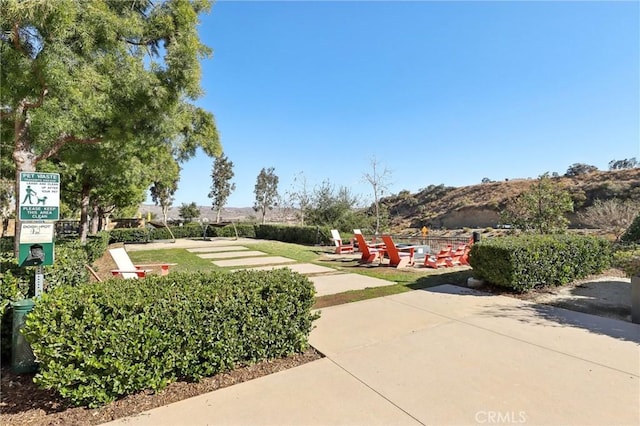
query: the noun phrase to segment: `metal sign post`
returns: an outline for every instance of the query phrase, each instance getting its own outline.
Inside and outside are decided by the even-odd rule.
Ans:
[[[18,199],[19,203],[19,218],[22,222],[20,230],[18,262],[20,266],[35,266],[35,297],[40,296],[44,290],[44,265],[52,265],[54,261],[54,221],[59,220],[60,202],[60,174],[56,173],[22,172],[20,174]]]
[[[40,296],[43,292],[44,290],[44,270],[43,266],[38,266],[36,267],[35,278],[35,296],[36,298]]]

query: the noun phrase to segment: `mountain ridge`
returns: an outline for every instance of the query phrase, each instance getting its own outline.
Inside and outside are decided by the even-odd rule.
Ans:
[[[443,185],[430,185],[415,193],[403,190],[398,194],[382,198],[380,202],[387,207],[390,216],[391,228],[395,230],[420,228],[424,226],[449,229],[495,227],[500,223],[499,214],[510,201],[530,188],[538,179],[507,179],[503,181],[496,181],[458,187],[447,187]],[[580,223],[577,213],[592,205],[596,199],[604,200],[616,197],[640,202],[640,168],[611,171],[596,171],[571,177],[561,176],[551,178],[553,182],[565,188],[571,195],[574,200],[575,212],[568,216],[572,226],[579,227],[585,225]],[[220,219],[224,222],[256,219],[259,215],[250,207],[224,207]],[[277,208],[267,213],[267,220],[273,222],[292,222],[291,217],[286,217],[286,213]],[[141,204],[140,212],[145,218],[149,212],[159,220],[162,216],[161,207],[150,204]],[[209,206],[198,206],[201,214],[199,219],[206,218],[209,223],[214,223],[216,218],[215,211]],[[167,216],[171,219],[179,219],[178,207],[172,207]]]

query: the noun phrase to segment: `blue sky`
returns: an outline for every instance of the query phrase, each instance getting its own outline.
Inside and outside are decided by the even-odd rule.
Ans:
[[[236,189],[228,200],[227,207],[252,207],[256,180],[261,168],[273,167],[280,180],[279,193],[291,191],[295,176],[305,176],[309,190],[327,180],[337,188],[345,185],[365,202],[373,200],[371,187],[362,179],[374,160],[390,171],[389,194],[408,189],[412,193],[430,185],[464,186],[480,183],[484,177],[494,180],[535,177],[545,172],[564,173],[573,163],[586,163],[607,171],[609,161],[640,156],[640,10],[638,2],[518,2],[394,2],[218,1],[199,26],[202,41],[214,50],[213,58],[203,62],[202,85],[206,94],[196,103],[215,115],[225,155],[234,163]],[[210,206],[209,192],[213,159],[201,154],[184,164],[174,206],[191,202]]]

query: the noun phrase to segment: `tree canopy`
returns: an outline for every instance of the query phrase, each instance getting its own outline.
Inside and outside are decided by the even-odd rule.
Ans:
[[[183,161],[194,155],[199,146],[210,156],[219,156],[221,149],[213,115],[190,103],[202,95],[200,61],[210,56],[212,51],[200,42],[197,30],[199,14],[210,11],[210,0],[168,0],[157,2],[146,0],[113,1],[105,0],[30,2],[15,0],[0,0],[0,51],[2,66],[0,70],[0,136],[3,141],[10,141],[13,163],[9,170],[3,167],[2,176],[15,172],[15,182],[20,171],[35,171],[41,161],[52,158],[68,163],[75,162],[63,148],[73,143],[79,152],[89,146],[100,145],[111,152],[126,149],[128,156],[144,157],[158,149],[169,149],[175,161]]]
[[[570,166],[565,174],[565,177],[573,177],[594,172],[598,171],[598,168],[595,166],[582,163],[575,163]]]
[[[609,170],[615,170],[630,169],[635,168],[639,166],[639,164],[635,157],[630,158],[622,160],[611,160],[608,165],[609,165]]]
[[[516,228],[527,231],[534,230],[538,233],[545,234],[562,232],[567,229],[569,221],[564,214],[574,211],[573,201],[569,192],[555,184],[547,174],[543,174],[529,189],[514,199],[501,214],[501,223],[510,224]]]
[[[275,173],[275,169],[271,167],[267,169],[263,168],[257,177],[254,189],[255,196],[254,211],[262,213],[262,223],[264,223],[267,209],[271,210],[275,205],[278,195],[278,188],[279,178]]]
[[[233,168],[233,162],[231,161],[223,154],[215,159],[213,164],[211,173],[212,183],[208,197],[212,199],[212,209],[216,211],[216,223],[220,222],[221,211],[230,196],[231,192],[235,190],[235,183],[230,183],[234,175]]]
[[[195,202],[189,204],[183,203],[179,208],[179,216],[183,218],[186,222],[190,222],[194,219],[198,218],[200,215],[200,211],[198,207]]]

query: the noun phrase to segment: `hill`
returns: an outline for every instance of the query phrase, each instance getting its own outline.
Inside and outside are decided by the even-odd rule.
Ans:
[[[466,227],[475,228],[494,227],[499,224],[499,214],[510,201],[530,188],[538,180],[534,179],[516,179],[497,182],[489,182],[476,185],[460,187],[446,187],[442,185],[431,185],[414,194],[407,191],[394,196],[385,198],[381,201],[388,207],[393,229],[421,228],[422,227],[454,229]],[[569,216],[572,227],[582,227],[576,214],[593,204],[596,199],[606,200],[612,198],[631,199],[640,202],[640,168],[610,171],[598,171],[573,177],[556,177],[552,178],[555,183],[570,192],[574,201],[575,213]]]
[[[443,185],[431,185],[413,194],[406,191],[380,200],[388,207],[391,219],[391,228],[396,232],[424,226],[434,229],[451,229],[496,227],[499,223],[499,214],[510,201],[528,189],[538,180],[534,179],[511,179],[498,182],[491,182],[461,187],[447,187]],[[569,191],[574,199],[575,213],[569,216],[572,228],[584,225],[578,221],[576,213],[592,205],[594,200],[614,198],[631,199],[640,202],[640,168],[613,171],[598,171],[573,177],[558,177],[552,178],[555,183]],[[250,206],[242,208],[224,208],[221,215],[222,221],[237,221],[255,219],[257,215]],[[285,217],[285,213],[277,209],[267,213],[267,220],[274,222],[293,222],[292,217]],[[142,214],[145,218],[148,212],[158,219],[162,217],[160,206],[144,204],[139,207]],[[210,223],[215,222],[215,213],[210,206],[200,206],[201,219],[206,217]],[[179,218],[178,207],[172,207],[167,217],[175,219]]]

